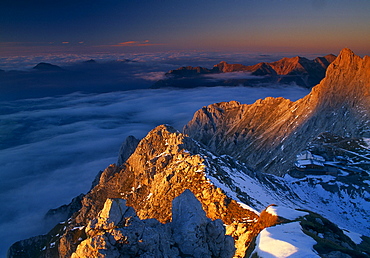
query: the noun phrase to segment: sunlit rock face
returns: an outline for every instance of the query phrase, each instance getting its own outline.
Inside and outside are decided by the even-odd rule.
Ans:
[[[95,219],[91,220],[85,230],[87,238],[78,245],[76,251],[72,254],[71,258],[98,257],[162,257],[233,257],[235,251],[233,238],[229,236],[225,236],[225,229],[221,220],[217,220],[213,221],[207,217],[200,203],[190,191],[186,191],[173,200],[173,217],[172,222],[165,224],[161,224],[157,219],[150,219],[140,220],[137,216],[133,208],[126,206],[126,201],[122,199],[107,199],[103,208]]]
[[[285,174],[292,165],[296,154],[306,148],[308,143],[322,132],[329,131],[338,135],[357,137],[369,137],[370,133],[370,59],[367,55],[363,59],[357,56],[349,49],[343,49],[338,57],[327,69],[326,76],[321,83],[313,88],[310,94],[303,98],[294,102],[281,98],[267,98],[263,100],[257,100],[254,104],[246,105],[234,101],[226,103],[213,104],[203,108],[196,112],[193,118],[184,128],[184,132],[190,136],[208,146],[218,154],[228,154],[244,162],[254,170],[279,175]]]
[[[227,207],[233,207],[235,213],[240,212],[239,218],[244,213],[242,208],[211,183],[207,178],[205,172],[206,167],[202,155],[191,153],[199,153],[200,148],[196,142],[168,126],[162,125],[154,129],[140,141],[135,151],[121,168],[114,165],[107,168],[102,174],[98,185],[84,198],[82,212],[75,218],[78,222],[96,213],[101,209],[106,197],[127,199],[128,205],[134,207],[139,217],[143,219],[148,218],[156,218],[161,222],[171,221],[171,201],[186,189],[190,189],[202,203],[204,209],[209,217],[213,219],[220,218],[227,222],[233,221],[235,216],[229,213]]]

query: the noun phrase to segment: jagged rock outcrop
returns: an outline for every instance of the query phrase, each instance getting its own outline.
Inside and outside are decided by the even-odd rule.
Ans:
[[[208,218],[214,220],[221,219],[224,224],[243,223],[247,231],[251,229],[258,218],[256,213],[243,207],[210,181],[207,175],[211,173],[213,177],[228,179],[226,173],[221,169],[217,170],[218,165],[211,160],[206,160],[211,153],[203,149],[201,145],[172,128],[163,124],[154,129],[145,137],[140,142],[134,152],[121,167],[111,165],[101,173],[98,184],[93,187],[84,197],[82,201],[82,208],[69,220],[57,226],[53,231],[55,237],[51,240],[55,245],[46,244],[46,250],[40,251],[40,257],[51,257],[46,254],[52,249],[57,251],[59,257],[70,257],[77,247],[86,237],[85,233],[77,228],[87,227],[90,221],[97,217],[99,212],[103,209],[106,198],[122,198],[127,200],[127,205],[135,209],[139,218],[144,219],[154,218],[163,223],[170,222],[173,214],[171,207],[172,200],[188,189],[193,193],[199,201]],[[220,222],[215,222],[212,226],[208,226],[208,230],[215,230],[220,227]],[[251,240],[253,236],[249,234],[246,241]]]
[[[171,203],[173,199],[186,189],[190,189],[200,200],[208,216],[213,219],[221,218],[227,222],[234,221],[234,216],[230,214],[224,206],[229,206],[243,213],[243,209],[238,207],[236,203],[229,198],[216,187],[210,183],[205,174],[204,160],[201,155],[191,154],[200,152],[200,147],[191,139],[180,133],[172,127],[161,125],[154,129],[144,138],[140,142],[135,151],[121,168],[112,165],[105,170],[100,177],[100,182],[84,197],[82,212],[77,216],[76,220],[82,220],[87,216],[95,214],[101,209],[102,205],[99,200],[106,200],[102,197],[116,198],[121,197],[128,200],[128,205],[134,207],[140,218],[156,218],[161,222],[168,222],[171,217]],[[222,211],[218,209],[224,207]],[[93,207],[90,203],[94,203]],[[212,204],[213,202],[219,205]]]
[[[92,220],[86,228],[87,239],[81,242],[71,257],[77,258],[80,257],[123,257],[178,257],[179,251],[175,246],[170,227],[161,223],[154,219],[141,220],[137,217],[132,207],[126,207],[124,199],[107,199],[103,209],[99,214],[97,219]]]
[[[50,209],[45,215],[44,219],[46,224],[52,226],[61,221],[64,221],[71,217],[74,213],[78,211],[82,206],[81,202],[84,195],[85,194],[80,194],[80,195],[72,199],[72,200],[69,204],[65,205],[63,205],[55,209]]]
[[[189,190],[185,190],[182,194],[173,200],[172,215],[172,222],[165,224],[161,224],[157,219],[150,219],[140,220],[137,216],[133,208],[126,206],[126,201],[122,199],[107,199],[102,210],[99,213],[97,218],[90,221],[88,225],[85,229],[87,239],[81,242],[71,257],[73,258],[94,257],[105,257],[109,258],[116,257],[199,257],[233,257],[235,250],[233,238],[229,236],[225,236],[225,229],[221,220],[217,220],[213,221],[208,218],[202,208],[201,204]]]
[[[273,98],[269,97],[263,100],[257,100],[254,104],[246,105],[233,101],[226,103],[219,103],[204,107],[195,113],[194,118],[183,128],[186,134],[208,146],[218,154],[228,154],[244,162],[254,170],[279,175],[283,175],[292,167],[296,154],[306,148],[308,143],[322,132],[329,131],[338,135],[345,135],[353,137],[370,136],[370,59],[367,55],[362,59],[348,49],[343,49],[337,59],[328,67],[325,79],[318,85],[314,87],[309,95],[295,102],[282,98]]]
[[[51,241],[51,237],[47,235],[40,235],[38,236],[32,237],[28,239],[22,240],[15,243],[8,249],[7,253],[7,257],[38,257],[40,252],[41,249],[42,251],[42,246],[44,246]]]
[[[230,64],[224,61],[217,64],[211,69],[200,67],[195,67],[189,66],[169,71],[166,75],[167,78],[159,81],[154,84],[153,88],[168,87],[186,87],[226,85],[238,85],[253,86],[270,83],[292,84],[292,83],[309,88],[319,83],[324,78],[326,69],[331,62],[337,57],[333,55],[328,55],[323,57],[318,57],[312,60],[302,57],[284,58],[278,61],[269,63],[263,62],[253,65],[247,66],[240,64]],[[235,72],[247,72],[256,77],[241,79],[224,79],[212,80],[207,75],[226,73],[232,73]]]

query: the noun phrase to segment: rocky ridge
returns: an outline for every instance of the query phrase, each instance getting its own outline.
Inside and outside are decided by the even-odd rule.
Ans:
[[[268,83],[290,84],[294,83],[301,86],[310,88],[320,82],[324,78],[326,69],[333,60],[337,57],[333,55],[327,55],[323,57],[318,57],[313,60],[298,56],[291,58],[284,58],[278,61],[269,63],[263,62],[253,65],[247,66],[240,64],[230,64],[224,61],[217,64],[211,69],[200,67],[187,66],[172,70],[166,73],[166,78],[155,83],[152,88],[171,87],[184,87],[186,88],[200,86],[212,86],[221,85],[236,86],[240,85],[249,86],[256,86]],[[242,79],[215,79],[211,76],[224,73],[247,73],[253,76]]]
[[[292,165],[297,154],[306,148],[309,143],[321,133],[328,131],[334,134],[353,137],[370,137],[370,59],[367,55],[362,59],[348,49],[344,49],[333,63],[329,66],[325,77],[319,85],[315,86],[307,96],[295,102],[286,99],[269,97],[263,100],[257,100],[254,104],[248,105],[233,101],[225,103],[219,103],[204,107],[195,113],[194,118],[183,128],[186,134],[208,146],[215,152],[219,154],[228,154],[247,164],[252,169],[262,172],[279,175],[284,175]]]
[[[146,137],[141,140],[133,153],[122,166],[111,165],[101,173],[98,184],[91,189],[82,199],[82,208],[69,219],[52,230],[54,236],[48,239],[49,244],[43,242],[40,247],[39,257],[51,257],[55,255],[62,257],[70,257],[82,240],[86,239],[86,234],[75,229],[87,226],[101,211],[107,198],[115,199],[120,198],[127,200],[127,205],[135,209],[138,217],[142,219],[156,218],[160,223],[169,223],[173,215],[171,207],[172,201],[179,195],[187,189],[194,193],[208,217],[213,220],[221,219],[227,225],[236,224],[243,224],[244,231],[248,231],[247,241],[251,241],[254,236],[248,232],[258,219],[258,214],[250,209],[245,209],[237,202],[226,195],[221,189],[217,187],[207,178],[205,160],[206,156],[210,154],[194,141],[169,126],[162,125],[152,130]],[[245,252],[248,244],[244,241],[241,252]],[[214,173],[222,173],[222,171],[215,171]]]

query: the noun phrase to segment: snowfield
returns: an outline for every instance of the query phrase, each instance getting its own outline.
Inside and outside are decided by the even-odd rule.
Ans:
[[[298,221],[285,224],[279,225],[263,229],[257,237],[256,242],[256,248],[253,253],[257,253],[258,257],[269,258],[282,258],[286,257],[293,258],[300,258],[304,257],[308,258],[313,257],[319,257],[312,247],[316,244],[316,241],[302,232],[302,229]]]

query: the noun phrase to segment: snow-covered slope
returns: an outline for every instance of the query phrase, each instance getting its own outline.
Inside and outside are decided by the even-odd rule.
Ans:
[[[231,157],[226,155],[219,157],[213,156],[207,159],[207,175],[214,184],[222,189],[232,198],[247,205],[255,210],[260,211],[271,204],[276,204],[283,207],[305,209],[315,212],[327,218],[341,227],[365,235],[370,236],[370,198],[369,185],[359,181],[350,185],[343,183],[348,175],[344,176],[318,175],[307,175],[301,178],[295,178],[289,175],[282,177],[272,175],[264,174],[257,175],[244,168],[243,165]]]

